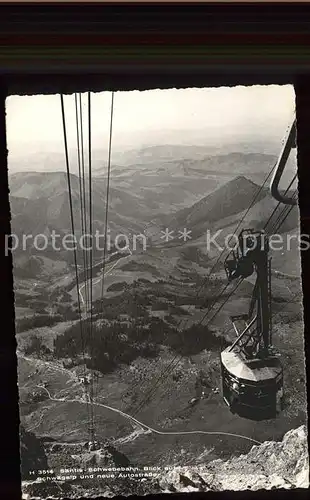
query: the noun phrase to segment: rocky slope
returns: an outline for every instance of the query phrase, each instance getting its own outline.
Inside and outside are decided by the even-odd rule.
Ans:
[[[160,481],[160,488],[166,492],[187,492],[198,491],[253,490],[283,488],[287,489],[294,488],[309,488],[309,459],[306,427],[302,426],[286,433],[282,442],[266,442],[261,445],[254,446],[247,455],[232,458],[226,461],[216,460],[200,468],[183,467],[179,470],[173,470],[165,475]]]
[[[241,455],[225,461],[219,459],[200,466],[175,467],[166,473],[161,472],[149,482],[142,483],[134,479],[119,479],[112,485],[110,480],[100,480],[99,484],[94,480],[84,481],[78,484],[55,483],[25,482],[23,489],[24,499],[46,498],[52,495],[55,498],[79,498],[83,496],[93,498],[99,495],[106,497],[135,494],[142,495],[150,493],[180,493],[235,490],[261,490],[305,488],[309,488],[309,462],[307,436],[307,431],[305,425],[286,433],[281,442],[267,442],[253,447],[247,455]],[[127,466],[131,464],[125,456],[111,448],[89,453],[85,451],[78,458],[84,457],[82,466]]]
[[[44,448],[40,440],[32,433],[26,431],[21,425],[20,430],[20,445],[21,467],[23,477],[29,479],[31,478],[31,471],[35,471],[41,469],[47,469],[48,465],[47,458],[45,454]]]

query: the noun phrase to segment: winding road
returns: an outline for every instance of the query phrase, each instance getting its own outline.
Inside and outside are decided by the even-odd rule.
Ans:
[[[94,405],[101,407],[118,414],[137,425],[142,429],[147,430],[152,433],[159,435],[180,435],[178,436],[187,435],[209,435],[228,436],[235,437],[249,441],[257,445],[263,444],[260,442],[247,436],[221,431],[207,431],[201,430],[179,431],[166,431],[154,428],[140,421],[131,415],[111,406],[96,401],[92,401]],[[76,375],[67,369],[50,362],[35,359],[24,355],[19,351],[17,351],[18,356],[29,362],[41,367],[45,366],[47,368],[67,374],[71,381],[78,381]],[[88,404],[88,401],[81,399],[70,399],[53,397],[48,389],[42,385],[37,385],[37,387],[46,391],[50,400],[56,402]]]
[[[124,257],[120,257],[119,259],[112,263],[111,267],[107,270],[105,272],[105,277],[109,275],[120,262],[129,258],[132,254],[131,250],[128,247],[128,249],[130,253]],[[87,282],[89,281],[84,281],[84,282],[79,288],[79,294],[83,305],[85,306],[85,300],[82,291],[85,287]],[[100,277],[93,281],[92,280],[92,285],[94,285],[98,283],[102,280],[102,274]]]
[[[119,414],[125,418],[136,424],[144,429],[159,435],[199,435],[197,434],[206,435],[218,435],[235,437],[247,440],[252,442],[258,445],[262,444],[262,443],[249,437],[237,434],[227,432],[213,431],[196,430],[186,431],[165,431],[156,429],[138,420],[134,417],[116,408],[94,401],[93,402],[94,405],[99,406],[111,411]],[[49,399],[53,401],[60,402],[75,403],[88,404],[88,401],[79,399],[74,399],[72,400],[64,398],[53,398],[47,388],[42,386],[38,385],[39,388],[43,389],[48,393]]]
[[[154,428],[140,421],[131,415],[118,409],[105,404],[93,401],[93,404],[120,415],[126,419],[140,427],[141,430],[145,430],[158,435],[168,436],[203,435],[229,436],[246,440],[258,445],[263,444],[260,442],[247,436],[221,431],[207,431],[201,430],[179,431],[166,431]],[[23,355],[20,351],[16,351],[18,355],[27,361],[40,366],[44,365],[44,366],[67,374],[71,381],[77,381],[77,377],[69,370],[50,362],[34,359]],[[37,387],[46,391],[50,400],[56,402],[88,404],[90,403],[85,399],[70,399],[53,397],[48,389],[42,385],[37,385]],[[113,263],[110,268],[106,271],[105,276],[109,275],[120,262],[131,257],[132,253],[130,250],[130,254],[120,258]],[[79,288],[79,292],[83,305],[86,306],[82,291],[85,287],[86,283],[85,281]],[[92,283],[95,284],[102,280],[102,276],[101,276]],[[39,426],[43,418],[43,414],[40,421]],[[136,437],[140,436],[138,432]]]

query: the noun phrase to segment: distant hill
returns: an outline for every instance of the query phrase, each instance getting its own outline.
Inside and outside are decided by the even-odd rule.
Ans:
[[[138,151],[133,149],[131,156],[133,163],[122,165],[122,157],[118,155],[118,165],[112,165],[110,184],[108,222],[111,240],[117,234],[124,234],[128,236],[146,231],[152,234],[160,232],[161,227],[166,227],[178,229],[186,227],[191,230],[193,239],[198,241],[204,236],[207,229],[225,228],[224,232],[231,231],[237,221],[241,219],[265,178],[275,163],[277,157],[270,154],[232,151],[213,154],[204,146],[164,146],[147,147]],[[20,237],[24,234],[45,234],[48,238],[53,230],[62,236],[71,232],[71,225],[67,176],[66,172],[59,171],[49,172],[31,172],[12,173],[9,178],[12,219],[12,231]],[[93,230],[103,234],[105,221],[106,199],[106,169],[102,169],[101,174],[93,177],[92,197],[93,215]],[[276,203],[270,196],[267,184],[245,219],[245,224],[260,227],[267,220]],[[78,238],[81,233],[80,198],[80,185],[78,177],[72,173],[70,179],[74,217],[75,233]],[[47,249],[44,256],[69,263],[73,263],[73,252],[61,252],[57,254]],[[285,223],[283,231],[289,231],[296,227],[296,218],[291,214]],[[102,250],[93,256],[102,258]],[[86,187],[86,205],[88,209],[88,195]],[[22,274],[27,264],[23,263]],[[292,176],[293,169],[286,174]]]
[[[281,234],[283,239],[283,249],[270,252],[273,256],[273,267],[286,273],[295,275],[300,266],[299,261],[299,254],[297,237],[299,232],[299,214],[298,207],[291,207],[280,204],[272,197],[268,188],[262,188],[242,175],[221,186],[212,193],[190,206],[157,221],[157,229],[153,229],[151,236],[154,245],[160,247],[164,253],[169,249],[171,261],[174,247],[176,256],[185,249],[191,250],[190,255],[194,255],[198,251],[202,250],[205,256],[201,259],[208,265],[209,258],[216,258],[220,253],[218,247],[212,243],[209,249],[206,245],[208,232],[211,236],[217,233],[216,242],[220,247],[224,247],[231,235],[245,228],[261,229],[266,228],[269,234]],[[167,227],[171,231],[182,231],[185,227],[190,233],[190,239],[186,242],[175,238],[167,244],[159,237],[160,231]],[[294,235],[292,243],[285,244]],[[197,262],[194,257],[193,262]]]
[[[71,231],[71,223],[67,175],[62,172],[28,172],[26,173],[17,173],[10,176],[10,199],[12,214],[12,222],[13,228],[18,229],[44,232],[48,228],[66,232]],[[112,187],[110,191],[110,201],[109,206],[110,212],[109,221],[112,229],[117,231],[140,228],[139,221],[139,216],[141,212],[141,200],[127,192]],[[104,225],[106,201],[105,183],[95,180],[92,186],[92,202],[94,226],[100,229]],[[77,231],[81,230],[80,204],[80,190],[78,177],[71,173],[70,179],[75,228]],[[86,185],[86,200],[87,222],[89,217],[88,212],[88,189]],[[130,221],[130,216],[137,219]]]
[[[208,224],[230,217],[239,213],[246,209],[250,204],[259,191],[259,186],[254,183],[243,176],[239,176],[222,186],[190,207],[179,211],[172,220],[172,226],[185,227],[192,230],[201,222]],[[266,190],[262,190],[258,197],[258,201],[266,195]]]
[[[174,157],[169,156],[170,147],[159,146],[145,149],[143,157],[149,151],[153,154],[154,163],[137,163],[126,166],[113,166],[111,172],[109,203],[109,220],[111,231],[128,232],[144,228],[148,221],[160,215],[173,213],[184,207],[188,207],[238,175],[249,174],[256,176],[263,172],[269,171],[276,158],[271,155],[235,153],[214,156],[202,154],[195,159],[178,158],[173,147],[171,153]],[[53,172],[21,172],[10,174],[10,187],[12,210],[17,226],[29,226],[29,218],[42,230],[50,224],[56,229],[68,230],[70,226],[70,219],[67,176],[65,172],[55,171]],[[107,179],[104,174],[93,179],[93,217],[100,229],[104,220],[106,188]],[[73,209],[76,215],[75,228],[80,229],[80,210],[79,179],[75,174],[70,175]],[[191,150],[203,151],[203,147],[182,148],[182,156],[187,150],[190,155]],[[137,159],[140,152],[136,152]],[[163,154],[163,149],[168,151]]]
[[[64,261],[68,264],[74,264],[74,253],[61,246],[61,238],[72,233],[67,178],[66,174],[59,172],[29,172],[13,174],[10,178],[11,229],[13,234],[17,236],[19,244],[15,252],[15,265],[16,273],[21,277],[29,277],[44,273],[45,267],[48,274],[53,274],[53,268],[46,259],[41,262],[30,258],[34,255],[51,259],[55,261]],[[108,221],[109,237],[112,242],[116,234],[140,234],[144,228],[144,217],[148,212],[147,202],[135,195],[112,187],[110,191]],[[93,182],[92,202],[93,232],[99,231],[100,236],[99,247],[94,249],[93,256],[94,260],[103,258],[103,249],[106,208],[105,184],[100,185],[98,181]],[[81,235],[81,225],[79,179],[72,173],[71,180],[72,203],[74,216],[74,233],[77,240]],[[88,193],[86,193],[86,206],[87,234],[89,229]],[[39,235],[44,235],[48,241],[48,246],[44,248],[45,242],[42,236],[37,238],[36,244],[39,249],[34,247],[34,238]],[[77,253],[78,263],[83,264],[83,255],[80,247]],[[52,243],[53,233],[57,238],[56,243],[57,249]],[[20,256],[28,256],[29,261],[24,259],[20,260]]]
[[[256,183],[262,184],[278,159],[274,155],[259,153],[250,153],[234,152],[222,154],[210,154],[205,148],[193,147],[159,146],[147,148],[139,152],[132,153],[132,162],[124,166],[119,165],[112,168],[111,178],[113,186],[141,197],[146,200],[153,216],[165,214],[169,215],[181,209],[186,208],[213,192],[218,188],[238,176],[244,176]],[[283,180],[283,186],[287,186],[297,168],[293,160],[290,167],[285,173]]]
[[[243,153],[257,153],[278,155],[281,148],[281,139],[278,133],[273,136],[262,132],[261,136],[252,133],[246,134],[233,130],[231,134],[223,136],[223,131],[219,129],[197,130],[179,130],[175,131],[163,129],[152,137],[148,135],[147,142],[139,135],[139,141],[130,141],[122,146],[113,143],[112,154],[112,161],[114,165],[126,166],[155,159],[179,159],[188,158],[195,159],[205,156],[226,154],[236,151]],[[9,151],[9,167],[11,172],[46,171],[65,171],[65,157],[63,149],[59,145],[50,150],[38,151],[34,153]],[[108,155],[108,150],[102,147],[99,148],[95,146],[92,153],[92,161],[94,170],[100,175],[106,170]],[[76,149],[72,149],[69,153],[70,163],[70,170],[76,175],[78,171]]]
[[[67,192],[67,173],[63,171],[43,172],[29,171],[27,172],[22,172],[14,173],[9,176],[10,184],[10,191],[13,196],[17,197],[21,197],[29,199],[48,198]],[[73,191],[78,190],[78,178],[71,174],[70,179]]]

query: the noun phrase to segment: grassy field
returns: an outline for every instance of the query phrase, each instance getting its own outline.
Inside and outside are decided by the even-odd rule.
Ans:
[[[134,463],[142,465],[175,464],[186,464],[248,452],[253,443],[242,438],[220,435],[163,435],[145,431],[119,414],[98,404],[104,404],[132,415],[146,425],[164,432],[213,431],[240,434],[259,441],[281,439],[285,432],[306,422],[303,332],[300,298],[301,293],[300,280],[283,275],[272,275],[272,296],[274,343],[282,354],[285,377],[285,407],[279,418],[265,422],[253,422],[231,414],[222,399],[219,360],[220,351],[205,351],[193,356],[180,357],[166,347],[161,349],[158,356],[152,359],[137,358],[129,365],[120,365],[111,373],[101,375],[95,384],[94,408],[97,436],[102,442],[109,438]],[[77,379],[83,371],[82,367],[66,369],[59,360],[23,355],[22,351],[26,348],[33,334],[42,339],[44,344],[52,350],[55,337],[64,333],[73,323],[64,321],[50,327],[44,327],[18,334],[19,360],[19,380],[21,419],[26,428],[33,431],[42,438],[52,438],[57,441],[74,443],[86,440],[88,436],[88,411],[83,388]],[[172,296],[182,301],[179,307],[190,313],[184,316],[186,327],[201,320],[208,310],[208,306],[195,307],[189,303],[202,277],[208,275],[208,270],[197,265],[187,266],[185,260],[172,259],[175,250],[152,249],[147,256],[143,254],[120,259],[119,263],[110,265],[106,270],[105,289],[114,283],[125,282],[129,285],[140,277],[149,281],[136,287],[142,297],[151,298],[151,305],[148,310],[149,316],[158,315],[166,320],[168,310],[160,307],[160,302],[167,304]],[[254,282],[252,278],[244,281],[219,312],[209,328],[220,336],[231,326],[229,315],[247,312]],[[206,396],[196,406],[190,407],[189,402],[195,395],[195,382],[197,374],[201,369],[207,374],[210,388]],[[205,293],[215,298],[226,282],[222,270],[217,274],[218,282],[211,290],[211,284]],[[94,299],[101,297],[101,281],[98,275],[94,280]],[[133,272],[126,264],[141,264],[144,260],[146,267],[140,266],[141,272]],[[170,373],[169,368],[172,359],[178,360],[178,366]],[[159,276],[155,276],[149,271],[152,264],[159,270]],[[214,307],[213,312],[208,314],[208,321],[217,311],[223,300]],[[116,297],[120,292],[105,293],[105,299]],[[31,287],[24,283],[23,288],[26,294],[31,293]],[[181,314],[175,314],[174,319],[178,322],[182,319]],[[43,382],[47,384],[46,390],[38,387]],[[157,388],[157,380],[167,370]],[[26,312],[25,308],[18,311],[19,317]],[[76,299],[76,291],[72,290],[72,300]],[[219,393],[211,392],[219,387]],[[149,394],[149,401],[144,400]]]
[[[260,441],[280,439],[286,431],[305,422],[303,343],[302,322],[287,323],[287,311],[275,326],[274,342],[281,350],[285,373],[286,405],[283,412],[277,419],[266,422],[254,422],[232,415],[222,400],[221,393],[215,394],[210,391],[206,398],[193,408],[188,407],[190,399],[195,396],[195,375],[201,368],[209,374],[210,388],[221,387],[218,353],[203,352],[199,355],[189,358],[181,358],[178,366],[174,373],[165,377],[164,381],[154,393],[149,402],[141,411],[136,411],[144,395],[154,384],[158,377],[171,361],[173,354],[167,350],[162,351],[159,357],[150,361],[139,359],[129,366],[120,367],[116,372],[103,376],[96,385],[96,401],[127,412],[153,428],[165,431],[179,431],[198,430],[228,432],[244,435]],[[46,400],[33,404],[23,400],[26,396],[26,388],[40,391],[36,386],[41,380],[47,381],[49,390],[53,397],[82,398],[83,390],[78,382],[74,372],[81,370],[64,370],[58,365],[45,363],[41,360],[26,360],[21,359],[19,363],[19,380],[21,396],[22,419],[28,428],[35,427],[37,435],[52,437],[57,440],[72,442],[79,441],[87,438],[87,406],[79,402],[54,402]],[[245,453],[250,449],[251,443],[239,438],[219,436],[162,436],[151,433],[142,433],[135,439],[123,439],[135,432],[135,427],[120,415],[101,407],[95,407],[98,438],[117,440],[118,448],[135,463],[154,465],[158,463],[170,462],[185,463],[208,451],[207,459],[225,457],[232,454]],[[35,367],[39,367],[39,373],[35,374],[29,382],[28,376],[33,372]]]

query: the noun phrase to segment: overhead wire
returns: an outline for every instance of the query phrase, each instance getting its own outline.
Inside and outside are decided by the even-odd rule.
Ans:
[[[167,377],[175,370],[183,358],[184,356],[179,354],[175,354],[172,360],[169,364],[163,371],[152,386],[150,391],[145,397],[139,404],[137,408],[135,409],[134,416],[138,414],[148,402],[155,394],[157,390],[163,383],[167,383],[168,381]],[[242,280],[235,285],[235,287],[226,299],[224,303],[220,305],[219,309],[216,313],[212,319],[216,316],[232,295],[240,285]],[[203,322],[206,317],[206,313],[199,322],[194,325],[199,327]],[[205,326],[207,327],[209,323]]]
[[[240,286],[243,279],[241,279],[236,286],[232,292],[225,301],[218,309],[205,326],[208,327],[208,324],[209,325],[224,306],[227,302],[232,294],[236,291],[236,289]],[[277,231],[278,231],[281,226],[284,222],[289,213],[291,212],[294,207],[294,205],[287,207],[286,205],[280,215],[280,218],[282,214],[283,216],[283,212],[288,212],[284,217],[282,221],[279,226],[274,225],[272,231],[271,229],[272,232]],[[296,177],[297,176],[295,176],[288,187],[285,192],[286,195],[288,192]],[[264,227],[265,230],[267,228],[266,227],[271,220],[270,216],[267,222]],[[273,210],[272,214],[274,215],[277,209],[280,204],[280,202],[278,202],[277,208]],[[277,225],[277,220],[276,223]]]
[[[296,300],[298,296],[302,297],[302,292],[300,291],[293,295],[291,300],[287,300],[283,306],[274,314],[273,318],[275,318],[284,311],[287,306],[287,304],[295,303],[295,298]],[[233,325],[229,325],[227,329],[224,332],[222,336],[224,339],[229,332],[233,329]],[[169,390],[169,387],[167,390],[163,392],[163,393],[159,399],[161,401],[164,399],[167,394]]]
[[[77,93],[75,93],[75,116],[76,122],[77,144],[77,149],[78,169],[79,191],[80,203],[81,229],[81,233],[83,237],[85,233],[84,220],[84,200],[82,178],[82,170],[81,147],[81,142],[79,122],[79,118],[78,99]],[[82,252],[83,258],[83,263],[84,279],[86,279],[86,272],[87,266],[85,249],[83,244]]]
[[[109,203],[110,186],[111,168],[112,140],[113,123],[114,109],[114,91],[112,91],[111,97],[110,120],[109,133],[108,156],[107,174],[106,197],[105,211],[104,232],[104,242],[102,264],[101,291],[101,312],[103,317],[104,311],[103,299],[104,297],[104,289],[105,273],[107,253],[107,239],[108,225]],[[94,397],[97,398],[99,389],[99,381],[97,377],[96,382],[96,388],[94,392]]]
[[[274,209],[268,219],[264,226],[264,230],[266,230],[268,226],[268,225],[275,214],[277,210],[282,203],[283,202],[278,201]],[[296,173],[289,184],[284,193],[284,197],[286,195],[295,181],[297,177],[297,173]]]
[[[102,275],[101,297],[102,305],[102,313],[104,312],[103,309],[104,284],[105,278],[106,256],[108,222],[109,206],[110,179],[111,175],[111,165],[112,143],[113,122],[114,110],[114,92],[112,92],[111,97],[110,120],[109,134],[108,157],[107,175],[106,198],[105,216],[104,235],[104,247],[103,252]]]
[[[274,232],[279,231],[280,227],[281,227],[288,216],[296,206],[292,205],[290,206],[285,206],[282,211],[280,215],[284,216],[280,222],[280,223],[275,225],[273,229]],[[214,316],[210,319],[206,326],[207,327],[215,317],[225,304],[226,303],[228,299],[226,299]],[[239,286],[243,280],[242,278],[237,284],[231,295],[234,293],[234,292]],[[230,330],[231,330],[232,326],[231,326],[224,332],[223,336],[225,339],[225,337]],[[289,189],[290,189],[291,183],[286,190],[284,195],[286,195]],[[294,198],[297,194],[297,189],[296,189],[292,197]],[[176,363],[173,369],[173,370],[177,367],[178,363]]]
[[[273,226],[270,231],[272,233],[276,233],[280,228],[281,227],[288,216],[296,206],[294,205],[286,205],[278,216]],[[293,200],[296,196],[297,199],[298,190],[296,189],[292,196]],[[281,223],[281,220],[283,217],[284,214],[284,218]]]
[[[226,251],[230,252],[228,248],[232,239],[236,234],[243,223],[246,217],[256,202],[258,198],[275,169],[277,165],[277,161],[271,169],[265,178],[263,184],[259,188],[256,193],[249,206],[240,220],[235,229],[233,234],[230,237],[227,243],[227,246],[223,248],[216,261],[210,270],[206,279],[198,291],[197,297],[199,295],[206,282],[211,275],[215,269],[221,258]],[[295,180],[298,174],[296,174],[290,184],[285,193],[286,194]],[[209,307],[208,311],[212,310],[212,309],[216,303],[216,298]],[[277,208],[276,208],[268,220],[269,221],[273,215]],[[291,128],[288,125],[286,132]],[[284,144],[284,140],[282,140],[282,145]],[[224,292],[227,287],[225,287],[223,291]],[[280,201],[277,206],[278,208]]]
[[[268,231],[269,234],[275,234],[281,227],[288,216],[295,207],[294,205],[289,205],[291,206],[286,206],[283,208],[271,230]],[[222,336],[225,337],[233,327],[234,326],[230,325],[229,326],[225,331]],[[293,199],[296,195],[298,191],[296,189],[295,192],[292,196]],[[284,218],[283,216],[284,213]]]
[[[91,362],[93,361],[93,260],[93,221],[92,178],[92,139],[91,116],[91,93],[88,91],[88,200],[86,194],[86,181],[84,151],[83,122],[82,97],[79,93],[79,110],[77,104],[77,97],[75,94],[76,118],[78,153],[79,184],[80,186],[80,205],[82,217],[81,221],[82,231],[90,240],[90,245],[88,246],[89,256],[84,254],[84,269],[86,308],[86,317],[88,313],[91,317],[86,322],[89,329],[89,342]],[[106,193],[105,227],[104,238],[104,253],[102,271],[102,299],[103,297],[106,258],[109,197],[110,185],[111,161],[112,137],[112,131],[114,107],[114,92],[112,92],[109,144],[108,169]],[[92,368],[90,378],[90,393],[87,398],[89,403],[90,423],[89,427],[90,435],[90,440],[94,441],[95,431],[94,404],[95,388],[94,373]],[[78,297],[79,311],[81,308],[79,282],[77,278]],[[85,362],[85,344],[83,338],[83,357]],[[88,212],[89,232],[87,229],[87,204],[88,206]],[[79,116],[80,118],[80,128],[79,125]],[[69,190],[71,193],[71,186]]]
[[[88,96],[88,108],[89,130],[88,144],[89,146],[89,212],[90,237],[92,238],[93,234],[92,225],[92,173],[91,150],[91,100],[89,91]],[[108,172],[107,181],[106,209],[105,232],[105,239],[104,252],[106,252],[107,224],[108,216],[109,189],[110,181],[111,155],[112,128],[113,118],[113,104],[114,94],[112,92],[111,115],[109,147]],[[70,177],[66,130],[65,123],[64,113],[63,96],[61,96],[66,156],[66,160],[68,179],[68,186],[70,202],[70,209],[73,235],[74,233],[74,226],[72,200],[72,195]],[[89,281],[86,277],[86,282],[90,281],[90,288],[87,293],[89,296],[89,303],[88,305],[91,317],[90,324],[90,343],[92,349],[92,296],[93,292],[92,287],[92,277],[93,257],[92,242],[90,248],[90,266],[87,265],[87,274],[89,272]],[[86,218],[85,173],[83,160],[82,164],[82,183],[81,180],[81,170],[80,153],[78,157],[80,192],[83,185],[83,196],[80,201],[81,205],[81,214],[85,209],[84,214]],[[243,222],[250,209],[251,209],[271,174],[274,168],[273,168],[256,194],[247,210],[240,221],[235,231],[236,232]],[[80,315],[80,320],[82,340],[82,346],[83,356],[85,357],[81,316],[80,297],[79,293],[76,251],[75,256],[76,279],[78,291],[78,304]],[[216,312],[209,321],[207,325],[214,319],[225,304],[241,283],[241,279],[232,292],[228,296],[225,301]],[[80,98],[81,132],[81,141],[82,157],[84,161],[83,144],[83,133],[82,116],[81,95]],[[106,255],[104,254],[103,264],[102,289],[102,299],[103,297]],[[207,278],[211,275],[213,270],[216,266],[226,249],[225,247],[215,262]],[[93,430],[94,419],[93,414],[93,398],[90,397],[92,414],[91,418]],[[202,323],[214,305],[216,303],[212,303],[212,305],[202,319],[198,324]],[[204,285],[202,285],[198,291],[197,296],[198,296]],[[81,222],[82,232],[85,225],[83,222]],[[77,121],[77,136],[79,136],[78,127],[78,118]],[[224,292],[224,290],[221,291],[220,298]],[[77,111],[77,100],[76,102],[76,113]],[[84,270],[85,268],[85,259],[84,261]],[[93,385],[92,387],[92,395],[93,393]]]
[[[228,242],[228,246],[233,237],[241,226],[249,212],[254,205],[265,186],[268,180],[271,176],[277,164],[275,163],[265,178],[263,184],[259,187],[252,200],[249,206],[238,223],[235,229]],[[204,320],[216,304],[221,298],[224,294],[226,290],[230,285],[228,281],[224,286],[219,295],[216,296],[212,301],[203,317],[202,321]],[[206,285],[207,282],[210,278],[212,273],[216,267],[227,248],[223,248],[216,261],[211,268],[201,287],[199,289],[196,295],[197,298],[201,291]],[[170,371],[175,369],[175,360],[179,357],[176,354],[163,372],[157,379],[154,384],[157,386],[160,382]],[[178,328],[182,328],[184,320],[181,320]],[[231,295],[229,295],[223,306],[220,306],[220,310],[229,299]],[[187,318],[186,321],[185,326],[188,322]],[[231,292],[234,293],[235,289]],[[238,286],[241,284],[240,282]]]
[[[244,280],[244,278],[241,278],[237,283],[234,288],[230,293],[225,300],[219,307],[214,314],[209,320],[206,325],[204,325],[207,329],[208,327],[218,314],[223,308],[231,297],[239,287]],[[207,315],[205,315],[199,324],[202,324],[206,316]]]
[[[66,166],[67,178],[69,201],[69,206],[71,223],[71,227],[73,238],[75,235],[74,212],[73,213],[72,193],[71,184],[70,169],[68,148],[67,135],[67,130],[66,125],[65,114],[64,99],[63,94],[60,94],[61,107],[63,130],[64,139],[65,159]],[[84,377],[86,377],[85,358],[85,347],[83,331],[82,317],[81,304],[79,290],[79,278],[78,273],[77,254],[75,245],[73,249],[74,257],[75,274],[77,293],[77,297],[79,316],[80,335],[81,343],[81,348],[83,360],[83,365]],[[87,390],[85,386],[85,394],[88,416],[89,414],[89,404]]]
[[[89,253],[90,251],[89,260],[89,311],[90,319],[88,323],[89,325],[89,337],[90,351],[91,365],[93,362],[93,222],[92,191],[92,138],[91,115],[91,92],[88,92],[88,162],[89,200],[88,198],[89,206],[89,236],[90,240]],[[95,426],[94,417],[94,407],[93,403],[94,391],[94,381],[93,366],[91,366],[90,389],[90,398],[91,402],[90,406],[91,414],[91,431],[92,437],[91,441],[94,441]]]
[[[249,212],[257,201],[258,198],[262,192],[267,182],[271,176],[277,164],[275,163],[265,178],[261,186],[259,186],[249,206],[242,216],[228,242],[227,245],[228,246],[235,234],[236,234],[243,223]],[[195,296],[197,298],[202,290],[206,285],[221,258],[227,249],[224,247],[221,252],[218,256],[215,262],[209,271],[207,276],[198,290]],[[203,320],[210,312],[223,295],[228,287],[231,285],[228,281],[224,286],[219,295],[216,296],[211,302],[205,314]],[[157,380],[156,383],[164,377],[170,370],[174,363],[177,356],[176,354],[171,361]],[[180,330],[185,328],[189,321],[186,317],[186,319],[181,319],[179,324],[177,328]],[[185,325],[181,324],[185,322]]]
[[[249,206],[241,218],[236,227],[233,234],[230,237],[227,243],[227,247],[224,247],[218,256],[215,262],[209,271],[208,274],[200,288],[199,288],[196,296],[198,297],[201,291],[205,286],[208,280],[212,274],[223,255],[226,251],[230,251],[226,248],[230,246],[229,245],[232,239],[242,225],[245,219],[252,208],[257,201],[258,198],[262,192],[268,180],[271,176],[277,164],[275,163],[265,178],[262,185],[258,189],[251,202]],[[210,310],[213,308],[216,302],[214,300],[212,304],[211,302]]]
[[[231,236],[227,244],[229,247],[229,243],[243,223],[247,215],[255,203],[258,197],[265,185],[268,180],[271,176],[276,167],[277,163],[276,162],[267,176],[264,181],[264,182],[249,206],[234,232]],[[275,213],[281,202],[280,201],[272,212],[267,222],[264,227],[265,229]],[[224,247],[215,264],[211,269],[210,273],[212,273],[223,254],[227,248]],[[297,176],[296,173],[291,182],[286,190],[284,195],[286,195],[290,188],[294,182]],[[207,312],[208,313],[214,306],[216,304],[216,300],[214,300]],[[226,290],[227,286],[223,289]],[[222,306],[218,309],[221,310]],[[216,316],[215,314],[212,318]],[[287,131],[290,128],[288,127]],[[225,302],[223,305],[225,305],[226,301]]]
[[[248,214],[250,210],[253,206],[256,198],[258,197],[256,196],[254,200],[246,211],[245,216],[243,216],[238,225],[237,228],[231,236],[227,244],[228,248],[231,240],[234,236],[238,230],[245,219],[246,215]],[[264,231],[265,230],[268,224],[277,210],[281,203],[282,202],[278,202],[267,221],[264,227]],[[264,186],[268,179],[271,175],[275,168],[276,164],[275,164],[267,176],[261,188]],[[225,248],[224,247],[216,263],[212,268],[213,271],[215,267],[219,261],[224,252],[228,250],[229,252],[229,249]],[[287,193],[294,182],[297,176],[297,174],[296,174],[289,185],[285,192],[286,195]],[[217,297],[211,304],[211,305],[207,311],[207,313],[211,311],[213,308],[217,301]],[[222,290],[225,291],[227,287],[227,286]],[[260,193],[262,189],[260,189],[259,192]]]
[[[79,95],[79,104],[80,126],[80,134],[81,154],[82,176],[83,201],[84,213],[84,229],[83,242],[85,245],[85,236],[88,237],[87,224],[87,210],[86,187],[86,172],[85,163],[84,140],[83,113],[82,98],[81,92]],[[86,316],[89,310],[89,260],[87,250],[85,250],[86,272],[84,277],[85,291],[86,312]]]
[[[110,178],[111,154],[112,126],[113,118],[113,98],[114,96],[112,92],[111,117],[110,129],[109,152],[108,169],[107,186],[106,209],[105,234],[105,238],[104,253],[106,250],[106,235],[107,227],[108,205],[109,186]],[[251,209],[263,188],[265,184],[270,176],[274,168],[273,168],[256,194],[251,204],[248,208],[243,217],[240,221],[235,231],[236,232],[243,222],[250,209]],[[228,300],[232,294],[241,283],[242,279],[237,285],[229,296],[212,317],[208,324],[212,321]],[[102,299],[103,297],[105,269],[105,263],[106,259],[104,254],[103,264],[102,291]],[[221,257],[226,249],[223,249],[222,253],[221,253],[213,267],[212,267],[208,277],[212,274],[213,269],[215,268]],[[211,307],[203,317],[200,323],[204,320],[208,313],[212,308],[216,304],[213,302]],[[204,286],[203,284],[197,294],[199,296],[200,291]],[[171,360],[170,367],[173,362],[175,360]],[[220,296],[223,294],[224,290],[222,290]],[[225,290],[227,287],[225,285]]]
[[[167,379],[167,375],[172,373],[176,368],[181,360],[183,356],[175,355],[172,360],[167,367],[163,370],[162,374],[158,377],[153,386],[149,395],[140,402],[135,412],[135,416],[145,406],[150,399],[155,393],[158,386],[161,385],[161,380]],[[241,278],[235,287],[225,300],[219,307],[216,312],[208,322],[205,327],[207,328],[227,302],[243,281],[243,278]],[[198,325],[202,324],[202,323],[216,302],[215,300],[210,307],[204,315],[202,319],[198,323]],[[286,190],[285,193],[286,195],[296,178],[297,174],[296,174]],[[270,176],[276,165],[275,165],[270,172],[264,182],[266,182]],[[280,201],[274,210],[273,210],[272,214],[273,216],[277,209],[280,204]],[[219,297],[220,298],[225,290],[227,289],[228,285],[227,283]],[[271,219],[270,216],[264,228],[267,226]],[[253,201],[250,206],[253,207]],[[222,250],[221,256],[224,252]],[[292,205],[291,209],[294,207]],[[248,213],[248,209],[246,213]]]

